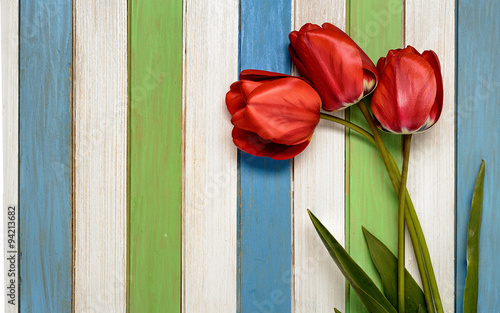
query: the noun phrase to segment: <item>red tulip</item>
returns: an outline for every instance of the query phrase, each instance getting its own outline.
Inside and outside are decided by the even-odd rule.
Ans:
[[[358,102],[373,91],[377,84],[378,78],[377,69],[371,60],[353,40],[341,30],[332,24],[326,23],[321,26],[309,23],[304,25],[300,30],[291,32],[289,36],[290,41],[289,50],[292,59],[302,76],[311,82],[320,95],[323,101],[323,109],[327,111],[334,111],[342,109]]]
[[[423,131],[434,125],[440,117],[443,105],[443,83],[440,68],[440,63],[436,54],[432,50],[425,51],[421,54],[409,45],[406,49],[390,50],[386,58],[380,58],[377,65],[380,77],[379,84],[371,100],[371,107],[379,127],[387,132],[408,134]]]
[[[320,116],[321,99],[318,94],[310,84],[301,78],[283,74],[254,70],[246,70],[241,72],[239,80],[231,85],[230,90],[226,95],[226,105],[232,116],[231,122],[234,126],[232,134],[235,145],[244,151],[253,155],[269,157],[276,159],[288,159],[294,157],[305,149],[309,142],[316,126],[319,122]]]

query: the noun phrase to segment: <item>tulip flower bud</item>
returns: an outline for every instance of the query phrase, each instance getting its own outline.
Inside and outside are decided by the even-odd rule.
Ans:
[[[348,107],[358,102],[369,94],[375,89],[378,79],[377,69],[371,60],[351,38],[341,30],[328,22],[321,26],[309,23],[304,25],[300,30],[291,32],[289,36],[290,41],[289,52],[294,63],[302,76],[311,82],[323,100],[323,109],[327,111],[337,111]]]
[[[421,54],[410,45],[406,49],[390,50],[387,56],[379,59],[377,66],[380,78],[378,87],[375,91],[371,101],[371,107],[378,126],[385,131],[400,134],[410,134],[427,130],[436,123],[440,116],[443,105],[443,84],[438,56],[431,50],[425,51]]]
[[[241,72],[239,81],[232,84],[229,91],[226,95],[226,105],[232,117],[231,121],[234,126],[232,134],[235,145],[242,150],[253,155],[270,157],[274,159],[289,159],[303,151],[307,147],[320,118],[321,98],[311,85],[302,78],[276,73],[254,70],[246,70]]]

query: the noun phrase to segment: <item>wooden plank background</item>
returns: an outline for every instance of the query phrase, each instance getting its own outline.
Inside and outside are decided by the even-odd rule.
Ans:
[[[60,1],[52,0],[41,2],[34,0],[21,0],[19,4],[19,133],[19,214],[20,238],[20,312],[68,312],[71,308],[72,281],[71,276],[71,186],[70,174],[71,158],[71,72],[72,65],[71,0]]]
[[[79,312],[126,312],[126,304],[127,198],[127,101],[128,97],[127,70],[127,1],[121,0],[106,1],[102,0],[94,1],[74,0],[74,93],[73,106],[74,122],[73,126],[74,146],[74,182],[75,242],[74,311]]]
[[[292,250],[291,164],[289,160],[278,161],[267,158],[259,158],[239,151],[238,166],[239,174],[238,251],[238,285],[239,291],[238,312],[249,313],[256,311],[271,311],[287,312],[291,310],[291,265]],[[258,69],[287,74],[290,74],[290,59],[287,52],[288,40],[291,24],[291,0],[266,1],[244,0],[240,2],[239,69]]]
[[[356,134],[350,132],[347,137],[346,149],[349,157],[346,163],[346,169],[349,174],[346,193],[348,198],[346,207],[348,219],[346,223],[347,233],[347,246],[351,255],[370,276],[381,286],[380,279],[371,261],[362,231],[362,225],[382,241],[397,255],[397,199],[391,184],[378,149]],[[349,14],[349,34],[367,54],[375,64],[380,57],[385,57],[389,49],[402,48],[402,9],[400,0],[381,1],[375,0],[350,0]],[[390,134],[383,134],[383,140],[399,165],[401,159],[401,137]],[[348,312],[366,312],[364,306],[350,287],[346,305]],[[351,107],[349,111],[350,115],[350,121],[369,129],[361,113],[357,107]]]
[[[301,154],[294,158],[293,165],[293,204],[294,208],[293,221],[293,296],[292,300],[294,313],[329,312],[335,307],[345,313],[345,288],[344,277],[336,267],[311,224],[307,211],[309,208],[327,226],[338,241],[343,243],[345,239],[345,203],[345,174],[345,154],[341,153],[345,146],[345,132],[344,127],[322,120],[317,127],[310,144]],[[320,25],[325,22],[329,22],[345,30],[346,24],[346,1],[342,0],[294,0],[293,5],[292,30],[299,30],[302,25],[309,22]],[[340,117],[344,117],[344,110],[335,114]]]
[[[19,178],[18,173],[19,167],[18,156],[19,142],[18,138],[19,130],[19,5],[18,1],[3,1],[1,11],[1,36],[2,88],[1,95],[2,99],[3,163],[3,218],[2,233],[4,245],[4,251],[11,251],[15,249],[10,249],[8,230],[8,217],[9,207],[15,208],[15,219],[17,224],[15,228],[15,245],[17,251],[19,247],[18,239],[19,235],[18,219],[19,213],[18,199]],[[17,266],[14,271],[5,276],[3,280],[5,288],[10,288],[12,283],[10,279],[14,279],[15,300],[5,296],[4,313],[19,313],[19,271]],[[3,259],[5,271],[12,271],[10,260]],[[10,294],[9,289],[2,289],[6,290],[6,294]],[[14,262],[18,264],[18,259]],[[15,276],[9,276],[11,273]]]
[[[129,195],[130,199],[129,240],[129,312],[164,312],[165,308],[179,312],[181,308],[181,250],[182,168],[182,42],[182,1],[145,1],[137,0],[129,2],[129,68],[130,98],[129,153]]]
[[[498,134],[500,130],[499,116],[500,112],[500,67],[499,58],[500,44],[495,35],[500,32],[500,1],[490,0],[471,1],[461,0],[458,4],[457,45],[457,93],[456,194],[457,209],[456,236],[457,247],[456,254],[456,312],[462,313],[463,295],[466,273],[466,241],[468,220],[474,184],[482,158],[486,167],[484,187],[483,215],[480,239],[479,284],[478,312],[496,312],[500,306],[500,283],[500,272],[497,267],[500,262],[500,234],[497,229],[500,222],[499,204],[500,200],[500,166]]]
[[[184,109],[184,143],[183,246],[183,271],[182,310],[187,313],[208,312],[236,312],[237,244],[237,151],[232,143],[230,118],[225,105],[225,95],[231,83],[237,80],[238,68],[238,1],[216,0],[211,1],[185,0],[184,5],[184,85],[183,89]]]
[[[454,236],[455,196],[455,107],[454,103],[455,93],[455,0],[436,1],[432,3],[433,10],[429,10],[429,2],[420,0],[405,0],[405,45],[411,45],[421,52],[431,49],[436,52],[440,60],[444,86],[444,100],[443,109],[439,122],[426,132],[417,134],[413,136],[407,187],[411,196],[421,223],[429,249],[443,305],[445,312],[454,312],[454,271],[453,265],[455,242]],[[411,272],[416,279],[420,279],[412,247],[407,232],[406,258]]]
[[[292,161],[274,161],[238,152],[232,143],[230,117],[223,98],[240,70],[250,68],[290,73],[291,65],[287,50],[289,32],[308,22],[331,22],[349,33],[375,62],[389,50],[411,44],[421,51],[433,48],[440,57],[445,87],[445,103],[440,122],[429,131],[414,136],[408,186],[428,242],[446,312],[461,311],[465,273],[465,240],[472,189],[481,158],[486,160],[485,201],[481,246],[480,312],[493,312],[499,305],[499,272],[495,269],[500,253],[500,237],[495,231],[499,175],[498,153],[499,70],[497,61],[500,1],[374,0],[285,0],[145,1],[19,0],[19,33],[4,27],[4,17],[14,24],[16,14],[11,14],[17,1],[2,1],[2,42],[11,34],[8,52],[2,51],[3,78],[4,126],[4,150],[14,151],[5,158],[5,204],[14,203],[19,189],[21,312],[143,312],[251,312],[325,312],[337,308],[344,312],[366,311],[334,265],[312,227],[305,209],[311,209],[380,285],[360,232],[363,224],[396,252],[396,199],[378,151],[364,139],[329,122],[321,121],[308,148]],[[396,161],[400,163],[401,137],[385,135]],[[367,127],[357,107],[336,114]],[[407,236],[407,266],[418,281],[416,262]],[[17,103],[19,107],[19,155],[16,151],[16,139]],[[19,64],[13,61],[19,52]]]

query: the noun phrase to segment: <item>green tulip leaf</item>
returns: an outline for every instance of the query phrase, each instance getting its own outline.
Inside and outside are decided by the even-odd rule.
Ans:
[[[397,313],[395,309],[370,278],[352,258],[348,254],[333,236],[315,216],[308,210],[309,215],[317,232],[332,258],[344,276],[361,300],[365,306],[370,312],[385,313]]]
[[[362,228],[366,242],[368,246],[371,258],[381,278],[384,292],[386,297],[395,308],[397,308],[397,257],[379,240],[366,229]],[[405,268],[405,312],[427,312],[424,293],[408,271]]]
[[[483,159],[480,168],[474,188],[468,226],[467,245],[466,255],[467,257],[467,270],[465,287],[464,292],[463,312],[468,312],[473,313],[477,312],[478,286],[479,245],[480,233],[482,215],[484,182],[485,170],[485,163]]]
[[[341,313],[338,309],[334,308],[335,313]]]

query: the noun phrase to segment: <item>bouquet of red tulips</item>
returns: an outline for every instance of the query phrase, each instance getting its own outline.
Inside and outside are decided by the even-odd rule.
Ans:
[[[373,262],[379,273],[383,284],[383,292],[378,288],[313,214],[309,212],[314,226],[333,259],[369,311],[374,312],[443,312],[441,301],[425,238],[406,186],[412,134],[430,129],[438,120],[443,109],[443,84],[439,60],[436,54],[430,50],[420,53],[411,46],[401,49],[391,50],[375,64],[349,36],[333,25],[326,23],[321,26],[306,23],[299,31],[290,32],[289,54],[302,77],[256,70],[242,70],[238,81],[232,84],[226,96],[227,107],[232,117],[231,121],[234,126],[232,134],[235,146],[252,155],[277,159],[289,159],[303,151],[311,140],[316,126],[321,118],[344,125],[357,132],[378,147],[395,191],[399,198],[398,223],[398,256],[393,255],[387,247],[367,230],[363,231]],[[483,164],[475,187],[469,228],[475,231],[469,238],[471,243],[471,265],[477,255],[477,241],[481,214],[484,168]],[[411,238],[423,286],[423,291],[404,267],[404,251],[405,221]],[[403,136],[403,163],[401,172],[384,144],[379,130]],[[369,124],[369,130],[321,111],[331,112],[344,109],[356,104]],[[465,300],[471,313],[477,301],[477,261],[476,268],[468,271]],[[364,99],[371,94],[371,114]]]

